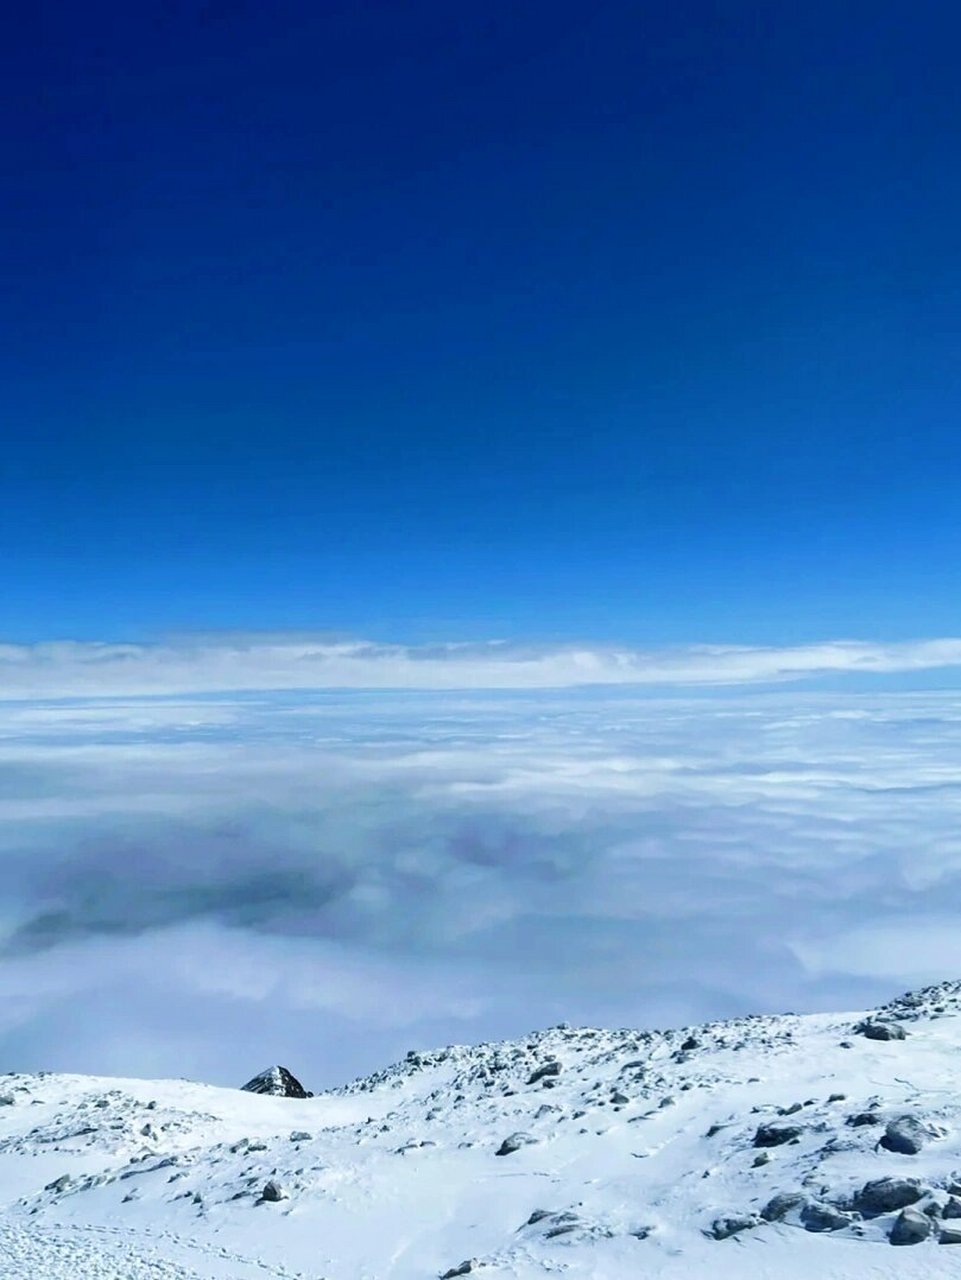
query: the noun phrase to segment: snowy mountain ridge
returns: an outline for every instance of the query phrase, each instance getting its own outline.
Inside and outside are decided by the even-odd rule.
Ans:
[[[594,1278],[756,1275],[784,1280],[820,1275],[840,1279],[960,1275],[961,1218],[961,981],[902,996],[877,1011],[834,1015],[755,1016],[671,1031],[600,1030],[562,1025],[512,1041],[419,1052],[363,1080],[311,1097],[280,1096],[287,1068],[267,1068],[244,1091],[173,1081],[138,1081],[44,1074],[0,1078],[0,1277],[228,1280],[273,1276],[294,1280],[400,1280],[457,1275]]]

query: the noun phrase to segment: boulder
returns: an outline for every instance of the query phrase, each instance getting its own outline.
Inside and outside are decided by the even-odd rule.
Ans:
[[[807,1198],[804,1194],[797,1192],[783,1192],[775,1195],[764,1207],[761,1211],[761,1217],[768,1222],[781,1221],[790,1213],[807,1204]]]
[[[918,1180],[889,1177],[868,1181],[852,1198],[851,1207],[866,1216],[875,1216],[897,1210],[916,1203],[926,1193]]]
[[[503,1140],[499,1148],[495,1153],[496,1156],[506,1156],[514,1153],[525,1146],[535,1144],[538,1140],[533,1136],[526,1133],[519,1132],[511,1135]]]
[[[779,1146],[797,1139],[802,1135],[803,1129],[797,1126],[788,1125],[762,1124],[757,1128],[753,1141],[753,1146],[767,1148]]]
[[[961,1244],[961,1225],[955,1224],[950,1224],[946,1225],[942,1225],[939,1231],[938,1240],[938,1244]]]
[[[455,1280],[456,1277],[467,1275],[473,1270],[473,1260],[468,1259],[464,1261],[457,1266],[450,1269],[442,1274],[441,1280]]]
[[[729,1216],[717,1219],[713,1223],[709,1234],[716,1240],[723,1240],[745,1230],[751,1229],[760,1225],[761,1219],[751,1214]]]
[[[918,1154],[932,1135],[928,1129],[914,1116],[905,1115],[892,1120],[887,1124],[885,1133],[880,1140],[880,1145],[885,1149],[899,1154],[912,1155]]]
[[[880,1041],[899,1041],[906,1039],[906,1032],[899,1024],[872,1020],[866,1020],[856,1028],[856,1032],[871,1040]]]
[[[804,1205],[800,1214],[800,1221],[806,1230],[812,1232],[828,1232],[840,1230],[851,1225],[856,1219],[852,1213],[843,1211],[829,1204],[811,1201]]]
[[[272,1179],[265,1184],[261,1194],[262,1200],[268,1202],[278,1202],[289,1197],[288,1192],[278,1183]]]
[[[961,1199],[951,1194],[941,1209],[941,1216],[945,1219],[956,1219],[961,1218]]]
[[[900,1212],[891,1229],[889,1240],[892,1245],[912,1245],[920,1243],[930,1236],[933,1225],[931,1219],[918,1210],[912,1207],[907,1207]]]
[[[556,1061],[549,1061],[532,1072],[527,1081],[527,1085],[533,1085],[545,1079],[559,1075],[561,1071],[561,1064]]]

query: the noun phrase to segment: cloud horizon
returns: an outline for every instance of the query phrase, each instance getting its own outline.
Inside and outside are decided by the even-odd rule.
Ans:
[[[961,904],[961,691],[888,694],[791,690],[699,697],[357,695],[142,699],[0,706],[0,1051],[11,1066],[238,1082],[272,1059],[291,1063],[320,1087],[378,1067],[410,1048],[514,1036],[559,1020],[617,1026],[685,1025],[748,1012],[869,1007],[905,988],[961,972],[961,942],[951,925]]]
[[[357,690],[370,689],[531,691],[595,686],[652,687],[727,687],[797,682],[825,676],[903,674],[961,668],[961,638],[949,637],[890,642],[836,640],[785,646],[692,644],[658,648],[579,645],[528,645],[500,640],[415,645],[295,635],[188,637],[155,643],[123,643],[69,640],[0,645],[0,697],[7,699],[185,694],[308,689]]]

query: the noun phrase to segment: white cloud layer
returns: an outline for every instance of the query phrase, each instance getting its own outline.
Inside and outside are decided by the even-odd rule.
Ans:
[[[194,639],[157,644],[114,644],[65,641],[25,645],[0,645],[0,697],[117,696],[258,690],[384,688],[432,690],[475,689],[531,690],[589,685],[664,686],[776,683],[839,673],[881,674],[940,670],[961,667],[961,639],[948,638],[890,643],[839,641],[780,647],[700,645],[657,650],[580,646],[524,647],[497,641],[429,646],[390,645],[366,641],[334,642],[317,638],[280,637]]]
[[[229,1083],[279,1059],[316,1085],[334,1082],[418,1046],[516,1034],[557,1020],[658,1026],[760,1009],[858,1007],[916,983],[958,974],[957,918],[961,903],[961,693],[765,693],[654,697],[619,689],[584,693],[469,694],[322,693],[0,706],[0,1051],[8,1066],[191,1076]]]

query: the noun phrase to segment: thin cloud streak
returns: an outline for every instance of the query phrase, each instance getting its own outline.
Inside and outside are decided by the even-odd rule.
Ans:
[[[244,637],[135,644],[65,641],[0,646],[0,697],[9,699],[55,697],[99,697],[307,689],[526,690],[574,688],[580,686],[730,686],[781,683],[840,674],[888,674],[961,668],[961,637],[885,643],[845,640],[784,647],[699,645],[661,649],[637,649],[582,646],[530,647],[500,641],[424,646],[394,645],[362,640],[345,642],[303,637]]]

